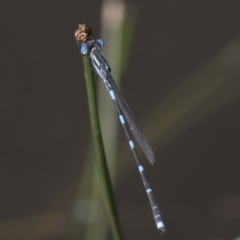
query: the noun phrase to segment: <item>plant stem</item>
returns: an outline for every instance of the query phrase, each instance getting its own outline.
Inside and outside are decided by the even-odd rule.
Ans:
[[[102,138],[97,107],[96,93],[95,88],[94,81],[94,77],[93,73],[91,69],[91,65],[89,57],[83,56],[84,69],[87,91],[89,107],[91,126],[92,131],[93,139],[96,155],[96,165],[99,179],[104,199],[111,226],[112,232],[115,240],[123,240],[122,235],[115,203],[113,193],[110,177],[107,165],[105,153]]]

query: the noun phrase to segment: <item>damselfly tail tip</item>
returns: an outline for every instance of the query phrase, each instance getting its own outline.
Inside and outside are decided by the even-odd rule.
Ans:
[[[166,231],[166,229],[163,225],[163,227],[158,228],[159,233],[162,235],[164,235]]]
[[[161,235],[165,234],[166,230],[165,226],[163,222],[164,221],[160,221],[156,222],[156,225],[158,230]]]

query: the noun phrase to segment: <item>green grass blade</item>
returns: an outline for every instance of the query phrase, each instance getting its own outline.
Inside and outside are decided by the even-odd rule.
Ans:
[[[92,73],[91,68],[90,59],[84,55],[83,60],[86,83],[90,115],[90,119],[94,145],[96,154],[96,165],[99,179],[104,199],[112,231],[115,240],[122,240],[122,235],[115,204],[114,199],[110,178],[106,161],[106,158],[103,144],[97,108],[96,92],[95,89],[93,71]]]

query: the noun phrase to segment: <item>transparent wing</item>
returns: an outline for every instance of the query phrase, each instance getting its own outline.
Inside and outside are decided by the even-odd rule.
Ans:
[[[93,48],[91,50],[90,56],[92,60],[92,63],[95,69],[98,74],[103,80],[105,84],[108,91],[113,90],[116,96],[116,101],[128,124],[136,140],[144,153],[152,165],[155,161],[155,157],[152,149],[146,138],[139,127],[138,126],[134,117],[130,109],[122,95],[118,89],[118,88],[114,80],[111,75],[111,71],[108,63],[104,56],[101,54],[99,46],[95,44]]]
[[[144,153],[151,164],[154,164],[155,160],[155,157],[152,149],[148,141],[144,135],[141,129],[139,128],[137,123],[129,107],[121,93],[118,89],[118,88],[115,82],[110,73],[108,73],[108,78],[110,85],[111,83],[112,88],[114,91],[116,96],[116,100],[133,134],[136,140]]]

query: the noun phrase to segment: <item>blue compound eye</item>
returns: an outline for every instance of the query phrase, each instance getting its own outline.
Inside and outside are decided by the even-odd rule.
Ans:
[[[97,39],[96,41],[98,44],[99,48],[103,48],[104,46],[104,41],[101,39]]]
[[[81,49],[80,50],[83,55],[87,55],[89,53],[89,49],[87,44],[84,43],[81,45]]]

